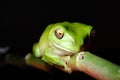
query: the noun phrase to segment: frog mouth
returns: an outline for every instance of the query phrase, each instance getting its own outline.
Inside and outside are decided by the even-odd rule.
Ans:
[[[56,43],[52,41],[52,44],[59,49],[60,49],[67,52],[71,53],[75,53],[75,52],[69,49],[63,47]]]

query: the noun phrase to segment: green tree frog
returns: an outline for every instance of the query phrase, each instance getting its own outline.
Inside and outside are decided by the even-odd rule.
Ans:
[[[73,22],[66,21],[62,22],[61,22],[48,25],[47,27],[41,36],[39,41],[33,45],[33,54],[37,57],[38,57],[42,60],[49,64],[53,65],[57,65],[62,67],[66,70],[65,71],[71,72],[71,70],[68,66],[69,62],[71,56],[81,51],[82,49],[83,43],[84,45],[84,40],[86,36],[90,36],[90,33],[92,29],[92,26],[77,22]]]

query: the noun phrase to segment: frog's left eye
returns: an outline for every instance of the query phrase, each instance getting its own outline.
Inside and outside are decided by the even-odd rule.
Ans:
[[[56,29],[55,31],[55,35],[58,39],[62,39],[64,35],[64,32],[60,29]]]

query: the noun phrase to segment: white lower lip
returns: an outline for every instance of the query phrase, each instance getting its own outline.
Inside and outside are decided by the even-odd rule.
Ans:
[[[66,49],[60,46],[53,42],[52,42],[54,46],[55,46],[60,49],[71,53],[75,53],[74,52],[68,49]]]

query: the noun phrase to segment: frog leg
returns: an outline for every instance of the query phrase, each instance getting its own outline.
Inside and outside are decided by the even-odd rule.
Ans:
[[[69,62],[70,58],[70,56],[63,56],[65,57],[54,54],[52,48],[49,48],[49,50],[48,48],[42,56],[42,60],[48,63],[49,64],[55,65],[53,64],[57,65],[62,66],[66,69],[64,70],[70,73],[71,73],[71,68],[68,67],[67,63]]]
[[[37,43],[36,42],[33,46],[33,52],[36,57],[41,57],[42,55],[41,51],[40,53],[39,44]]]

